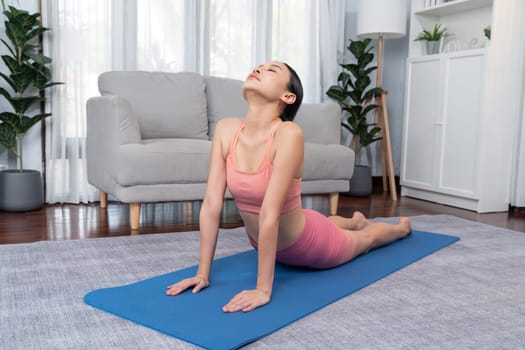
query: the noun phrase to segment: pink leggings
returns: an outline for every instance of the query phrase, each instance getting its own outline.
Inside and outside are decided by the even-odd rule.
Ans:
[[[293,266],[300,266],[321,269],[331,268],[350,261],[355,256],[356,243],[354,238],[340,228],[325,216],[313,210],[303,209],[306,221],[304,229],[297,241],[288,247],[281,250],[277,251],[276,260],[281,263]],[[251,245],[257,250],[257,244],[249,236]]]

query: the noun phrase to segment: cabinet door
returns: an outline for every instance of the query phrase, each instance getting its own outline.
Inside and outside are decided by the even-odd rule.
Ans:
[[[444,82],[444,95],[443,112],[438,120],[439,137],[442,141],[439,160],[439,176],[437,185],[440,191],[465,197],[476,198],[477,181],[479,125],[481,118],[483,89],[484,83],[484,53],[476,53],[471,55],[451,56],[445,57],[443,78]]]
[[[401,184],[424,189],[432,189],[434,181],[434,169],[436,144],[437,140],[435,130],[435,125],[439,111],[440,89],[440,62],[439,58],[409,60],[407,69],[408,73],[405,107],[403,150],[402,155]]]

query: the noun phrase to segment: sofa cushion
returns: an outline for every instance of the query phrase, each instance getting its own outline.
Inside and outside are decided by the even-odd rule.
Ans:
[[[245,118],[248,106],[242,95],[243,81],[232,79],[209,76],[205,77],[206,83],[206,91],[208,111],[209,127],[209,138],[212,139],[214,134],[215,127],[220,120],[229,117]]]
[[[324,144],[340,144],[341,138],[341,108],[337,103],[331,102],[327,102],[320,104],[307,104],[303,103],[297,113],[297,117],[293,120],[302,128],[304,136],[305,142],[319,143]]]
[[[148,139],[139,144],[130,144],[119,146],[115,176],[118,183],[122,186],[186,183],[203,183],[207,182],[210,160],[211,142],[207,140],[185,139]],[[330,180],[349,179],[352,174],[354,163],[354,154],[349,148],[339,145],[328,145],[305,143],[305,159],[303,177],[303,181],[320,180],[318,179]]]
[[[339,145],[329,145],[315,144],[307,142],[305,145],[305,156],[303,176],[303,180],[329,180],[350,179],[352,175],[354,166],[354,152],[349,148]]]
[[[215,128],[219,120],[228,117],[233,117],[244,118],[246,114],[248,105],[242,96],[243,81],[239,80],[209,76],[205,77],[209,124],[209,138],[213,138]],[[321,104],[313,104],[303,103],[300,108],[294,121],[302,127],[306,142],[320,143],[325,144],[340,144],[341,138],[341,108],[336,102],[326,102]],[[321,123],[323,128],[318,128]]]
[[[207,182],[210,161],[211,141],[194,139],[148,139],[139,144],[129,144],[120,146],[118,152],[117,163],[115,167],[117,183],[123,186],[193,183],[203,183]]]
[[[173,137],[207,139],[208,135],[207,101],[205,91],[205,82],[203,77],[196,73],[187,73],[144,72],[138,71],[130,72],[114,71],[101,74],[98,81],[100,93],[104,95],[118,95],[128,100],[139,122],[141,134],[144,139],[157,138],[168,138]]]

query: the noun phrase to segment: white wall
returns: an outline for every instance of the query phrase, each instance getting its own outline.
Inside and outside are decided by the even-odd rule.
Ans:
[[[41,141],[41,128],[40,123],[31,128],[24,138],[24,143],[23,147],[24,155],[24,168],[29,169],[42,170]],[[5,3],[6,7],[11,5],[17,8],[26,10],[33,13],[38,11],[38,4],[37,0],[6,0]],[[0,147],[0,164],[8,164],[10,168],[17,168],[16,158],[12,155],[9,155],[1,145]],[[0,38],[6,40],[4,20],[5,22],[5,17],[2,12],[0,23]],[[10,106],[4,98],[0,96],[0,111],[12,110]],[[5,55],[8,51],[4,44],[0,44],[0,55]],[[2,60],[0,60],[0,71],[5,72],[6,68]],[[7,84],[0,78],[0,85],[5,88]]]
[[[406,70],[406,60],[408,56],[409,39],[408,41],[408,35],[403,38],[384,40],[383,50],[382,87],[388,91],[387,100],[387,105],[389,118],[393,158],[395,172],[398,176],[401,157],[402,132]],[[360,39],[356,36],[357,15],[359,0],[347,0],[348,10],[346,17],[345,32],[345,40],[347,44],[350,38],[354,40]],[[382,173],[381,164],[380,143],[377,142],[371,146],[372,172],[374,176],[380,176]],[[409,26],[410,2],[411,1],[407,0],[407,34]],[[377,41],[373,39],[372,44],[375,49],[374,53],[377,61]],[[375,84],[376,75],[372,75],[372,84]],[[348,141],[351,138],[348,136],[344,138]],[[348,51],[347,55],[351,55]]]

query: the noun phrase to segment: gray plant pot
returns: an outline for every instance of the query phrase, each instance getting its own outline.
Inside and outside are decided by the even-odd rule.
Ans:
[[[9,211],[27,211],[39,209],[44,205],[42,176],[39,171],[33,170],[25,170],[21,172],[18,170],[4,170],[0,172],[0,210]]]
[[[372,192],[372,177],[371,170],[370,166],[364,165],[356,165],[354,168],[354,172],[352,177],[350,181],[350,189],[348,193],[350,196],[363,197],[369,196]]]
[[[433,54],[437,54],[439,53],[440,41],[426,41],[426,50],[428,55]]]

